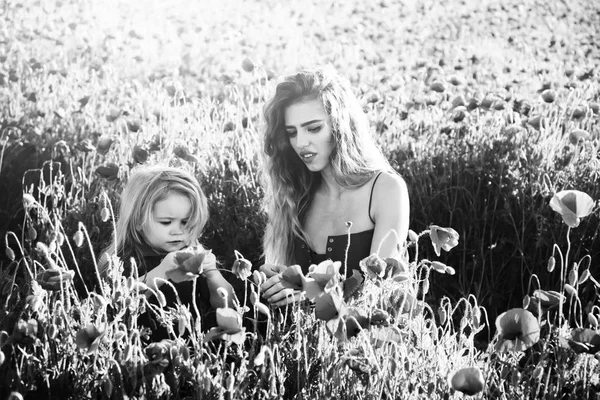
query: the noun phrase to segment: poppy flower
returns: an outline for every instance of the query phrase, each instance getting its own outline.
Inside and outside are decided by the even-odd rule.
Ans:
[[[564,190],[555,194],[550,203],[551,208],[562,216],[563,220],[569,227],[574,228],[579,226],[581,218],[585,217],[591,213],[595,203],[590,196],[583,192],[575,190]]]
[[[231,308],[217,308],[216,313],[217,327],[212,327],[205,337],[203,341],[211,341],[216,339],[220,339],[228,342],[231,341],[239,345],[243,344],[245,337],[245,328],[242,327],[242,319],[240,314]]]
[[[345,306],[341,297],[336,291],[330,291],[332,292],[325,293],[318,297],[315,301],[315,314],[316,318],[326,321],[339,317],[345,313]]]
[[[179,145],[174,148],[173,153],[175,156],[188,162],[192,162],[194,163],[198,162],[197,158],[194,156],[190,154],[186,146],[182,145]]]
[[[484,379],[481,370],[477,367],[467,367],[458,370],[449,376],[449,380],[450,386],[454,389],[470,396],[474,395],[482,391],[484,387]]]
[[[79,348],[86,351],[88,355],[93,353],[97,350],[105,331],[103,327],[99,328],[93,324],[89,324],[79,330],[76,335],[76,343]]]
[[[374,280],[383,278],[386,270],[387,265],[385,261],[380,258],[377,254],[371,254],[371,255],[363,259],[359,262],[359,266],[365,275]]]
[[[248,260],[243,257],[239,252],[235,251],[236,256],[236,260],[234,262],[232,267],[232,271],[237,277],[243,281],[247,280],[252,274],[252,263]]]
[[[363,286],[364,279],[358,270],[353,270],[353,274],[349,277],[344,280],[343,285],[343,298],[348,299],[354,295],[358,293]]]
[[[61,289],[61,283],[66,283],[71,281],[74,277],[75,272],[71,270],[65,270],[58,268],[50,268],[41,271],[36,275],[36,280],[40,285],[44,289],[50,291],[57,291]]]
[[[405,257],[401,257],[397,259],[395,258],[387,258],[384,260],[386,264],[386,268],[385,275],[388,278],[394,278],[401,274],[407,274],[409,269],[408,262]]]
[[[149,152],[145,149],[139,146],[140,145],[135,145],[132,150],[131,155],[132,158],[135,163],[142,164],[146,162],[149,156]]]
[[[97,153],[102,155],[106,155],[110,149],[110,148],[114,141],[111,137],[107,136],[102,136],[98,141],[96,147],[96,151]]]
[[[581,141],[582,142],[587,140],[591,138],[591,135],[586,130],[580,129],[576,129],[572,131],[571,131],[569,135],[569,140],[571,144],[576,145]]]
[[[307,276],[303,282],[303,289],[306,293],[307,298],[312,301],[318,297],[324,292],[326,288],[332,287],[338,283],[339,269],[341,266],[341,261],[334,262],[330,260],[326,260],[316,265],[311,265]]]
[[[166,340],[162,340],[161,342],[157,342],[149,344],[144,350],[146,356],[151,364],[159,366],[166,368],[170,362],[169,358],[170,354],[170,343]]]
[[[119,170],[119,166],[117,164],[113,163],[107,163],[96,168],[95,173],[101,177],[106,179],[109,180],[113,180],[117,179]]]
[[[578,328],[572,331],[571,338],[568,342],[569,346],[577,353],[582,353],[595,354],[600,351],[600,334],[596,331],[591,329],[585,328]]]
[[[454,229],[450,228],[443,228],[436,225],[430,225],[430,236],[436,255],[440,256],[442,249],[448,252],[458,244],[459,235]]]
[[[306,279],[299,265],[293,265],[286,268],[281,274],[281,280],[285,287],[290,288],[297,290],[303,290],[303,286]]]
[[[510,350],[519,351],[523,351],[530,347],[538,341],[540,336],[540,327],[538,321],[532,313],[521,308],[514,308],[498,316],[496,320],[496,324],[499,340],[496,346],[496,350],[505,351]]]
[[[192,246],[175,254],[174,260],[177,265],[177,267],[165,272],[167,278],[176,283],[182,282],[187,280],[191,280],[206,270],[215,269],[216,267],[216,259],[211,250],[207,250],[199,246]]]

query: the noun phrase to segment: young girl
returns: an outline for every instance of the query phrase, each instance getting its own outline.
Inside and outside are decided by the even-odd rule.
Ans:
[[[359,261],[376,252],[383,258],[394,256],[408,234],[409,202],[407,187],[401,176],[396,173],[376,146],[370,133],[367,118],[347,81],[329,66],[300,72],[286,78],[277,86],[275,94],[265,107],[265,120],[264,149],[266,172],[265,199],[268,215],[268,222],[264,240],[265,265],[261,267],[269,279],[262,286],[262,294],[272,305],[283,305],[298,298],[298,294],[281,282],[279,273],[287,266],[297,263],[306,273],[310,265],[329,259],[343,262],[347,260],[347,276],[359,268]],[[347,220],[352,222],[349,249]]]
[[[132,275],[130,259],[135,260],[138,278],[152,289],[162,291],[167,301],[167,306],[174,306],[177,295],[162,280],[171,280],[183,305],[192,305],[192,276],[187,274],[177,262],[176,256],[182,257],[181,250],[197,254],[204,254],[204,258],[196,257],[201,262],[203,273],[198,277],[196,294],[197,304],[204,316],[203,327],[209,325],[214,316],[214,309],[225,306],[225,299],[216,290],[221,287],[227,292],[228,306],[236,299],[232,287],[216,268],[216,260],[213,254],[203,249],[197,241],[201,235],[208,218],[208,208],[206,198],[197,180],[184,170],[163,166],[136,168],[131,175],[121,195],[120,210],[116,225],[115,236],[106,253],[119,255],[125,266],[125,275]],[[158,322],[153,312],[147,312],[141,316],[138,322],[152,329],[151,341],[157,341],[168,337],[167,329]],[[104,258],[100,269],[106,271],[108,256]]]

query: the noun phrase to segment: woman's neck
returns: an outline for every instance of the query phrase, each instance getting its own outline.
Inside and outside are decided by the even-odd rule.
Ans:
[[[321,178],[322,176],[321,184],[321,188],[324,193],[332,197],[339,198],[347,189],[342,186],[338,184],[333,175],[331,164],[325,168],[325,169],[321,171]]]

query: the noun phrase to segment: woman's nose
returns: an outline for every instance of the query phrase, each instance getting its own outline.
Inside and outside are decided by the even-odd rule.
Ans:
[[[297,132],[297,137],[296,144],[298,148],[308,147],[309,143],[309,139],[308,134],[303,130],[301,130]]]

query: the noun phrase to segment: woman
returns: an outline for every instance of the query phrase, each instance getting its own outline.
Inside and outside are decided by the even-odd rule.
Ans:
[[[392,168],[376,146],[370,134],[367,119],[348,82],[329,67],[300,72],[287,78],[277,86],[275,95],[264,109],[266,124],[264,150],[266,157],[267,183],[265,197],[267,204],[268,222],[264,240],[265,265],[260,268],[268,277],[262,288],[263,296],[272,304],[278,306],[287,304],[299,298],[299,292],[291,289],[281,280],[279,273],[289,265],[299,264],[306,274],[310,265],[329,258],[344,263],[342,269],[349,277],[358,266],[359,261],[373,253],[378,253],[382,258],[395,256],[407,236],[409,217],[409,200],[405,182]],[[350,229],[350,244],[346,258],[348,233]]]

